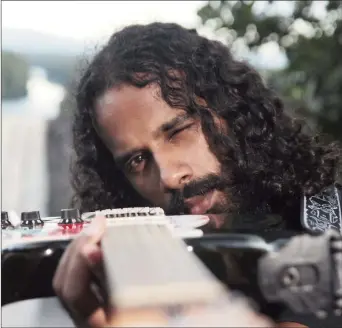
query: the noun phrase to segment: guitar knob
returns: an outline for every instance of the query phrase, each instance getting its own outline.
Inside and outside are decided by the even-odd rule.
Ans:
[[[32,211],[28,212],[22,212],[21,215],[21,226],[23,227],[27,227],[31,228],[35,226],[40,226],[44,225],[44,223],[40,216],[40,212],[38,211]]]
[[[70,224],[79,223],[83,223],[80,213],[78,209],[62,209],[61,212],[61,219],[59,222],[59,224]]]
[[[9,219],[8,212],[2,211],[1,214],[1,228],[4,229],[11,227],[13,227],[13,226]]]

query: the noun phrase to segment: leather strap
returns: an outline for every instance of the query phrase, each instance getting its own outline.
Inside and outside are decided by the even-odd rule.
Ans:
[[[312,196],[303,196],[302,201],[302,209],[301,222],[305,230],[313,234],[319,234],[328,230],[332,229],[336,230],[342,234],[342,211],[341,207],[342,201],[342,187],[337,183],[324,189],[320,192]]]

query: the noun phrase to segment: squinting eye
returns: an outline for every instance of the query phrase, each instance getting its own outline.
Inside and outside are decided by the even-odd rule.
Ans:
[[[144,167],[144,163],[146,159],[144,155],[138,155],[131,159],[127,164],[127,169],[131,172],[136,172],[141,171]]]
[[[190,124],[183,127],[173,131],[169,137],[169,139],[171,139],[178,134],[188,129],[193,126],[193,123]]]

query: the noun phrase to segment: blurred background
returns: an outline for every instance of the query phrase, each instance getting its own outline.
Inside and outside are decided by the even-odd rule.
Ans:
[[[60,209],[68,207],[72,192],[69,180],[69,162],[71,151],[71,117],[74,106],[73,96],[74,84],[84,65],[114,32],[131,23],[146,23],[157,21],[178,23],[188,28],[196,28],[200,34],[227,44],[238,58],[247,61],[256,67],[270,86],[278,91],[289,110],[303,117],[314,128],[325,133],[333,139],[342,141],[342,1],[120,1],[2,1],[2,42],[1,61],[2,109],[1,132],[2,155],[1,166],[2,174],[1,203],[2,210],[19,212],[39,209],[44,216],[59,215]]]

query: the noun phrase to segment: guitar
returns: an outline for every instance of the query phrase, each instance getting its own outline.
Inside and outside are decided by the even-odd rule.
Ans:
[[[40,218],[39,212],[22,213],[20,225],[13,224],[6,213],[2,214],[2,236],[3,240],[2,257],[2,306],[25,300],[53,296],[51,281],[56,266],[65,248],[76,237],[86,231],[93,217],[100,215],[107,217],[107,231],[102,241],[107,284],[111,302],[115,304],[116,312],[110,323],[110,327],[140,326],[235,326],[239,325],[265,327],[270,326],[270,321],[257,313],[242,295],[238,297],[227,289],[203,263],[195,254],[196,245],[191,246],[191,241],[203,239],[203,233],[199,227],[203,226],[210,220],[205,216],[166,216],[160,208],[134,208],[102,211],[80,215],[77,210],[61,210],[61,217]],[[205,242],[210,245],[210,235]]]
[[[161,209],[135,208],[100,211],[93,213],[85,213],[81,216],[77,210],[61,210],[61,217],[40,219],[39,212],[22,213],[20,225],[12,224],[7,215],[2,215],[3,240],[2,259],[2,276],[6,284],[2,284],[2,305],[24,300],[52,296],[51,280],[61,255],[71,240],[86,230],[93,217],[97,215],[106,216],[108,229],[102,241],[107,287],[111,300],[117,310],[109,326],[137,326],[141,325],[174,326],[231,326],[253,326],[253,322],[260,327],[264,325],[269,326],[270,322],[256,313],[245,297],[235,295],[225,286],[223,277],[227,274],[221,266],[213,266],[207,261],[218,254],[222,264],[233,250],[249,252],[256,261],[261,258],[262,277],[269,276],[271,264],[266,254],[270,254],[279,267],[279,253],[277,258],[275,251],[285,243],[269,244],[256,236],[238,234],[204,235],[201,229],[209,220],[204,216],[165,216]],[[265,295],[268,301],[282,301],[266,281],[260,281],[264,286]],[[290,301],[295,300],[297,295],[290,294]]]

